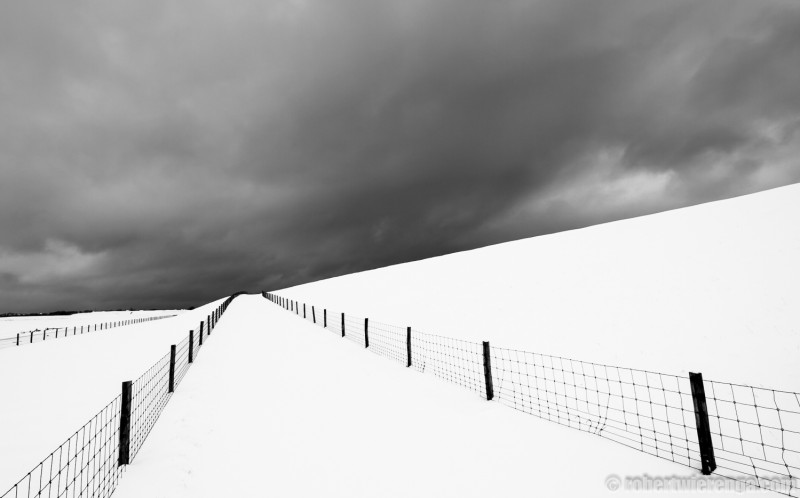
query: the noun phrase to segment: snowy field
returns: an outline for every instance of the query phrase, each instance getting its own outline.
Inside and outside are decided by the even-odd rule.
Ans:
[[[199,323],[217,305],[219,301],[189,311],[184,311],[175,317],[100,331],[68,338],[34,343],[30,345],[0,349],[0,469],[0,493],[4,492],[79,428],[120,392],[122,381],[136,378],[168,351],[170,345],[183,339],[190,329],[198,329]],[[76,314],[84,324],[105,321],[113,316],[109,313]],[[175,313],[169,310],[134,312],[131,316],[150,316]],[[121,320],[127,313],[114,315]],[[35,320],[23,320],[32,325]]]
[[[603,439],[531,417],[374,355],[255,296],[240,296],[233,301],[207,349],[187,374],[138,455],[121,480],[115,498],[157,498],[247,496],[310,497],[314,496],[375,497],[677,496],[679,492],[609,491],[605,484],[609,476],[697,476],[698,472],[624,447]],[[769,496],[759,492],[717,491],[712,496]]]
[[[283,297],[392,324],[441,335],[477,341],[488,340],[494,345],[583,360],[681,375],[702,371],[703,378],[800,392],[800,184],[746,196],[583,229],[547,235],[316,282],[275,292]]]
[[[86,330],[102,323],[109,323],[140,318],[157,317],[182,314],[186,310],[133,310],[131,311],[110,311],[83,313],[61,316],[25,316],[0,318],[0,348],[5,344],[7,338],[15,338],[16,334],[28,332],[33,330],[60,329],[69,328],[71,336],[73,327],[77,327],[79,332],[82,326]]]

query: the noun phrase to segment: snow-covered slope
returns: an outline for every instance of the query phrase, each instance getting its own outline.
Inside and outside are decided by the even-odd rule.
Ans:
[[[746,196],[582,229],[511,242],[460,253],[324,280],[276,292],[283,297],[438,334],[475,340],[489,340],[496,345],[602,363],[659,371],[684,376],[689,370],[702,372],[705,378],[796,391],[800,386],[800,184]]]

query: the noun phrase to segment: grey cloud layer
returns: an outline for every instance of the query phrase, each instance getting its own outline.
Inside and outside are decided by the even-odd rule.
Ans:
[[[196,1],[144,0],[123,5],[104,2],[7,2],[0,6],[0,297],[6,311],[66,308],[191,305],[240,289],[277,288],[303,281],[755,191],[800,180],[800,6],[794,2],[602,0],[483,1]]]

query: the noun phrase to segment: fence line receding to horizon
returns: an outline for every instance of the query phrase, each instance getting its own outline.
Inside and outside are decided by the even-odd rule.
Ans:
[[[96,323],[85,325],[76,325],[69,327],[50,327],[17,333],[13,336],[4,338],[0,338],[0,348],[25,345],[52,339],[65,338],[91,332],[107,330],[123,326],[134,325],[177,316],[175,314],[149,317],[144,317],[114,321]]]
[[[426,372],[517,410],[556,423],[600,436],[631,448],[696,469],[744,482],[746,487],[767,489],[800,498],[800,393],[702,379],[701,373],[692,373],[687,377],[492,346],[487,342],[482,343],[430,334],[408,327],[386,324],[288,299],[273,293],[262,292],[263,297],[289,311],[373,352],[421,372]]]
[[[121,394],[116,397],[9,489],[0,498],[39,498],[44,497],[107,498],[112,495],[126,466],[134,460],[143,443],[204,343],[236,295],[225,300],[179,343],[171,346],[170,351],[135,380],[122,382]]]

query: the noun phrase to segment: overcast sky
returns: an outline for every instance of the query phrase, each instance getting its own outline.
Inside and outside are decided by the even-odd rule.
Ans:
[[[776,0],[132,0],[1,0],[0,5],[0,312],[190,306],[239,290],[272,289],[351,272],[748,193],[800,181],[800,2]]]

